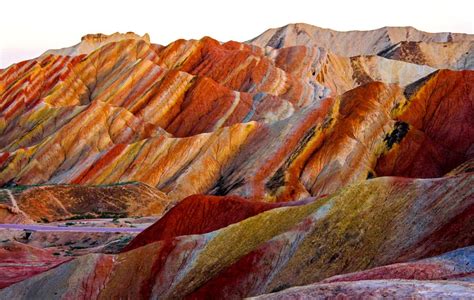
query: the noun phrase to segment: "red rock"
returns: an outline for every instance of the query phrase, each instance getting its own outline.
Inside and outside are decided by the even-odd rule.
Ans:
[[[176,205],[118,254],[123,236],[90,235],[84,249],[73,252],[79,257],[59,265],[42,254],[53,249],[66,249],[70,237],[71,247],[77,247],[71,236],[48,233],[38,234],[18,251],[38,254],[38,261],[47,261],[46,267],[24,271],[30,260],[19,259],[21,274],[14,273],[16,283],[0,291],[1,299],[50,299],[241,298],[285,290],[274,297],[343,296],[358,297],[388,295],[396,297],[429,296],[462,297],[473,291],[470,285],[458,281],[471,279],[472,270],[450,255],[423,260],[474,243],[472,148],[474,138],[472,93],[473,71],[436,70],[428,65],[470,69],[463,47],[472,42],[472,35],[445,33],[430,34],[410,28],[384,28],[372,31],[341,33],[298,24],[267,32],[248,43],[220,42],[208,37],[197,40],[178,40],[166,46],[151,44],[147,35],[140,37],[134,34],[89,35],[73,47],[50,51],[39,57],[0,70],[0,185],[5,188],[0,195],[0,220],[10,222],[57,220],[88,214],[160,215],[169,201]],[[22,248],[50,245],[50,250]],[[428,282],[447,278],[450,282]],[[337,282],[319,283],[327,278]],[[436,55],[429,54],[442,46]]]
[[[199,195],[193,195],[182,200],[172,208],[161,218],[154,224],[146,229],[141,233],[125,247],[123,251],[127,251],[138,248],[147,244],[184,235],[201,234],[207,233],[227,226],[231,224],[236,223],[270,209],[278,207],[298,205],[302,205],[311,200],[311,199],[296,202],[276,203],[268,203],[248,200],[237,196],[227,196],[223,197]]]
[[[0,245],[0,289],[6,287],[30,277],[36,274],[44,272],[57,266],[63,263],[71,260],[71,258],[66,258],[53,255],[50,251],[36,248],[16,242],[2,242]]]
[[[415,260],[472,244],[472,223],[459,221],[473,205],[472,191],[468,190],[472,183],[472,174],[467,173],[439,179],[424,179],[378,178],[354,185],[340,191],[331,196],[301,205],[271,209],[238,222],[208,233],[174,236],[187,231],[186,224],[179,225],[183,232],[170,232],[169,237],[117,255],[89,254],[25,280],[0,291],[0,296],[9,298],[46,297],[57,291],[59,297],[85,298],[90,292],[98,298],[123,297],[143,298],[158,297],[164,298],[241,297],[251,296],[312,283],[339,274],[374,268],[397,262]],[[415,263],[418,267],[441,262],[439,270],[446,266],[443,276],[470,273],[469,268],[462,261],[469,258],[472,252],[467,248],[441,257]],[[345,285],[355,295],[364,281],[349,283],[330,283],[331,287]],[[439,235],[439,228],[446,228],[456,224],[458,234]],[[378,284],[376,290],[394,287],[390,281],[385,280]],[[124,279],[135,278],[130,284],[124,285]],[[466,287],[464,283],[452,282],[456,286]],[[183,216],[182,223],[187,223],[191,219]],[[409,281],[408,285],[417,285],[417,281]],[[52,286],[63,286],[59,291]],[[372,285],[361,290],[372,289]],[[178,215],[170,210],[169,214]],[[457,266],[454,270],[449,265]]]
[[[474,129],[472,125],[474,118],[474,91],[471,86],[474,81],[474,72],[466,71],[458,72],[443,70],[407,88],[406,93],[409,101],[401,114],[397,116],[398,120],[409,124],[408,134],[396,145],[378,160],[375,172],[381,176],[387,175],[425,178],[442,176],[465,161],[473,158],[472,145],[474,138]]]

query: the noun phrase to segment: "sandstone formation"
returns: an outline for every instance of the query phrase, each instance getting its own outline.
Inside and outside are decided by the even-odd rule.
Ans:
[[[405,147],[397,147],[409,130],[408,144],[417,130],[423,130],[418,120],[427,118],[423,111],[408,104],[415,96],[421,104],[427,102],[435,89],[439,98],[448,97],[460,103],[455,106],[445,106],[453,115],[460,116],[459,121],[443,126],[442,132],[450,136],[451,144],[460,144],[453,154],[448,150],[437,154],[444,167],[429,163],[429,168],[441,169],[435,176],[440,176],[472,156],[472,151],[468,149],[472,139],[470,122],[472,118],[472,92],[470,87],[472,72],[440,71],[404,88],[372,81],[335,98],[327,98],[309,104],[293,112],[290,118],[274,121],[256,121],[240,123],[184,138],[176,138],[161,130],[149,129],[158,126],[144,123],[129,111],[97,100],[77,107],[83,111],[77,113],[70,109],[64,125],[49,134],[54,128],[47,124],[37,125],[25,135],[25,127],[5,126],[6,138],[11,131],[12,142],[4,148],[1,161],[0,181],[4,184],[37,184],[50,183],[105,184],[130,181],[142,181],[163,191],[174,201],[196,193],[232,193],[252,198],[296,200],[311,195],[319,195],[334,191],[345,184],[366,178],[369,172],[385,175],[402,175],[416,177],[433,176],[429,172],[409,174],[409,169],[403,175],[392,170],[397,153]],[[439,124],[439,118],[449,117],[444,111],[438,110],[427,116]],[[57,113],[46,114],[44,123],[56,124]],[[342,167],[349,174],[334,179]],[[404,132],[394,139],[389,133],[397,135],[401,125]],[[21,120],[26,113],[12,120],[13,124]],[[206,174],[200,176],[202,165],[206,165]],[[345,167],[345,163],[356,164],[350,169]],[[437,81],[439,76],[453,80]],[[371,115],[365,121],[360,118],[365,115]],[[396,150],[385,153],[395,145]],[[436,82],[444,83],[440,89]],[[347,156],[360,158],[347,160]],[[62,160],[51,160],[57,156]],[[318,184],[313,186],[317,177]]]
[[[15,207],[10,204],[11,209],[16,208],[29,218],[37,222],[47,222],[76,218],[119,217],[160,215],[165,208],[168,202],[166,196],[161,192],[154,188],[142,183],[126,183],[122,184],[95,186],[65,185],[53,185],[18,187],[12,189],[0,190],[3,194],[3,200],[6,202],[13,202]],[[7,223],[17,223],[15,222],[4,222]]]
[[[2,242],[0,245],[0,288],[3,288],[17,282],[34,275],[48,270],[55,267],[60,264],[71,260],[71,258],[67,258],[55,256],[49,251],[29,246],[16,242]]]
[[[376,268],[354,273],[339,275],[323,280],[323,283],[366,280],[393,279],[428,280],[453,280],[472,281],[474,278],[474,266],[471,264],[474,259],[474,247],[470,246],[452,251],[439,256],[429,258],[421,260],[395,264]]]
[[[221,197],[215,196],[194,195],[186,198],[181,201],[166,214],[155,223],[141,233],[125,247],[123,251],[128,251],[145,245],[153,242],[185,235],[198,234],[204,234],[227,226],[231,224],[236,223],[270,209],[278,207],[301,205],[314,200],[310,198],[304,200],[292,202],[282,202],[272,203],[251,201],[237,196],[225,196]],[[183,218],[190,221],[182,222]],[[229,214],[230,210],[233,214]]]
[[[210,233],[169,237],[114,256],[99,254],[89,254],[0,291],[0,296],[9,298],[48,297],[55,291],[60,298],[68,297],[79,298],[111,298],[119,296],[144,299],[151,298],[201,297],[237,298],[277,291],[291,286],[309,284],[335,275],[389,264],[432,256],[472,244],[473,219],[472,173],[439,179],[406,179],[385,177],[371,180],[345,188],[331,196],[305,204],[272,209]],[[133,285],[123,285],[123,279],[133,277]],[[437,206],[437,210],[432,209],[433,204]],[[95,279],[90,281],[92,273]]]
[[[337,32],[304,24],[293,24],[270,30],[247,42],[220,42],[206,36],[198,40],[178,40],[166,45],[152,44],[148,35],[124,34],[90,34],[72,47],[48,51],[39,57],[0,70],[0,224],[0,239],[0,299],[238,299],[246,297],[279,298],[325,297],[329,298],[412,297],[466,298],[473,295],[474,237],[474,90],[473,35],[453,33],[426,33],[410,27],[387,27],[370,31]],[[85,232],[88,223],[101,229]]]

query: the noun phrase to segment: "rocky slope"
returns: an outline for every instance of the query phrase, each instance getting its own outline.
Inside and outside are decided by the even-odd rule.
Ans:
[[[17,209],[17,214],[22,214],[37,222],[46,222],[70,219],[87,218],[133,217],[159,215],[163,212],[168,202],[166,196],[158,190],[143,183],[126,183],[122,184],[95,186],[67,185],[20,186],[12,189],[0,190],[1,199],[12,210]]]
[[[160,219],[140,233],[80,232],[81,224],[74,233],[56,231],[13,233],[14,229],[0,229],[0,264],[2,268],[0,298],[11,299],[218,298],[235,299],[260,295],[264,298],[365,296],[422,297],[463,297],[474,294],[472,281],[474,216],[474,101],[472,61],[473,35],[450,33],[425,33],[412,28],[383,28],[371,31],[337,32],[304,24],[293,24],[277,29],[271,29],[251,41],[222,43],[207,36],[199,40],[178,40],[165,46],[151,43],[147,34],[86,35],[78,45],[45,52],[42,56],[0,70],[0,223],[30,224],[84,218],[105,218],[101,226],[134,227],[142,221],[138,217],[152,216]],[[135,217],[123,223],[118,217]]]
[[[271,292],[293,286],[307,284],[336,275],[435,255],[472,244],[474,198],[472,194],[473,179],[472,172],[440,179],[407,179],[384,177],[349,186],[324,199],[317,199],[309,203],[271,209],[228,226],[208,233],[188,235],[173,235],[162,235],[162,239],[117,255],[89,254],[0,291],[1,296],[7,298],[47,298],[53,296],[79,298],[113,298],[118,296],[143,299],[150,298],[180,298],[186,296],[192,298],[216,297],[221,298],[237,298]],[[471,284],[458,284],[464,286],[465,290],[472,292],[474,288]],[[125,278],[135,278],[131,284],[123,285]]]
[[[384,27],[376,30],[360,31],[351,31],[341,32],[301,23],[287,25],[279,28],[270,29],[248,42],[263,47],[281,48],[298,45],[322,47],[336,54],[349,57],[360,55],[377,55],[420,64],[424,64],[439,68],[464,69],[472,69],[474,61],[473,45],[474,39],[473,35],[447,32],[441,33],[432,33],[424,32],[412,27]]]
[[[0,279],[0,288],[3,288],[17,282],[30,277],[36,274],[41,273],[55,267],[60,264],[71,260],[71,258],[58,257],[53,255],[51,251],[46,250],[33,247],[17,242],[2,242],[0,245],[0,268],[1,272]]]

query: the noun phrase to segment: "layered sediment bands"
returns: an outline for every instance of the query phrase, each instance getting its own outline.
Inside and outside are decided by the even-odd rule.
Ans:
[[[375,179],[347,187],[329,197],[296,206],[275,208],[209,233],[170,237],[117,255],[87,255],[2,290],[0,296],[5,297],[25,298],[30,297],[47,297],[55,290],[59,298],[69,297],[80,298],[92,292],[92,298],[108,298],[120,295],[142,299],[151,297],[170,298],[181,297],[198,298],[208,296],[228,298],[250,296],[280,290],[290,286],[309,284],[337,274],[353,272],[394,263],[433,256],[471,244],[473,238],[472,208],[474,204],[472,186],[472,172],[461,175],[437,179],[407,179],[387,177]],[[130,285],[123,285],[123,280],[131,276],[135,279]],[[63,286],[59,291],[52,286]],[[449,231],[455,227],[457,234]],[[458,258],[452,258],[456,263]]]
[[[269,201],[286,201],[304,198],[309,195],[305,188],[298,182],[302,166],[320,144],[325,136],[324,129],[329,126],[331,117],[334,112],[334,99],[328,98],[306,108],[291,118],[277,122],[268,126],[262,126],[251,135],[246,143],[232,162],[223,172],[210,193],[218,195],[235,194],[258,200],[265,199]]]
[[[99,184],[132,181],[142,181],[166,192],[172,201],[197,193],[209,193],[219,195],[234,194],[257,200],[286,201],[331,193],[340,187],[375,176],[398,175],[413,177],[440,177],[472,156],[470,148],[473,138],[468,125],[472,116],[470,77],[472,72],[441,71],[428,76],[404,89],[378,82],[370,82],[334,98],[326,98],[296,110],[292,105],[278,97],[260,93],[254,95],[233,91],[206,77],[191,78],[189,74],[170,70],[159,84],[157,98],[138,108],[118,106],[99,100],[71,109],[67,107],[37,106],[37,113],[46,115],[44,120],[30,131],[15,128],[7,135],[6,150],[1,157],[0,183],[33,184],[54,183]],[[191,84],[174,107],[179,107],[179,112],[166,106],[170,102],[165,85],[176,84],[181,87]],[[36,113],[24,113],[25,122],[35,122]],[[232,125],[243,120],[248,121],[254,119],[259,121]],[[167,130],[178,136],[192,136],[184,138],[171,137]],[[448,115],[456,116],[455,121],[447,122]],[[65,124],[54,132],[54,124]],[[58,116],[64,116],[63,121],[55,121]],[[178,80],[182,75],[187,79],[183,82]],[[212,132],[192,135],[204,131]]]
[[[214,130],[220,127],[253,120],[269,122],[289,117],[293,111],[329,95],[343,92],[361,84],[358,76],[348,79],[341,68],[326,66],[326,51],[316,48],[298,47],[265,54],[261,49],[237,43],[220,44],[208,37],[198,41],[178,41],[166,47],[156,48],[145,39],[128,39],[126,34],[123,40],[113,38],[90,54],[72,57],[48,55],[10,67],[2,72],[4,91],[2,95],[2,131],[7,138],[3,145],[13,141],[21,133],[19,128],[26,132],[48,128],[52,121],[65,122],[75,114],[64,116],[58,115],[71,110],[77,111],[83,106],[98,101],[125,108],[144,121],[161,127],[178,136],[186,136]],[[371,79],[403,84],[417,79],[429,72],[429,68],[416,67],[409,65],[392,68],[394,74],[389,76],[373,70],[372,63],[363,63]],[[48,133],[29,138],[35,144]],[[23,85],[11,82],[15,76],[25,81]],[[313,77],[321,77],[320,82]]]
[[[326,137],[319,147],[303,166],[301,173],[301,182],[312,195],[319,195],[331,193],[350,183],[365,180],[376,164],[377,158],[385,147],[383,140],[386,133],[390,131],[393,124],[393,108],[405,102],[402,90],[397,86],[391,86],[376,82],[352,90],[337,98],[338,110],[332,117],[333,126],[328,132]]]
[[[206,36],[199,40],[178,40],[166,46],[151,44],[147,35],[141,37],[135,34],[89,35],[73,47],[49,51],[40,57],[0,70],[0,222],[26,223],[86,218],[162,216],[124,248],[135,233],[115,234],[116,227],[145,227],[152,218],[105,221],[96,219],[97,233],[81,232],[81,223],[61,232],[12,232],[25,225],[5,226],[3,241],[16,239],[0,250],[0,285],[9,286],[0,291],[0,299],[156,299],[238,299],[310,284],[264,297],[311,296],[380,296],[407,297],[424,296],[462,297],[473,294],[473,286],[462,282],[472,280],[472,247],[459,249],[474,244],[473,146],[474,136],[473,71],[439,70],[435,68],[472,69],[472,35],[421,32],[413,28],[383,28],[371,31],[336,32],[303,24],[295,24],[266,32],[249,43],[230,42],[222,43]],[[78,255],[68,262],[60,256]]]
[[[413,82],[435,71],[432,67],[388,59],[374,55],[367,56],[361,55],[350,57],[339,56],[324,49],[319,47],[301,46],[295,46],[279,49],[267,49],[267,56],[273,59],[278,67],[300,78],[306,78],[312,84],[316,86],[321,85],[325,87],[321,92],[326,96],[330,95],[334,96],[339,95],[361,85],[375,81],[381,81],[385,83],[393,83],[404,86]]]
[[[411,177],[438,177],[445,174],[460,164],[473,158],[472,142],[474,138],[473,122],[474,118],[474,92],[472,88],[472,82],[474,82],[474,73],[470,71],[455,72],[455,71],[442,70],[423,80],[410,85],[405,91],[408,101],[395,119],[411,125],[405,136],[378,160],[375,171],[379,175],[391,175]]]
[[[427,280],[448,280],[471,281],[474,279],[474,267],[471,262],[474,261],[474,246],[458,249],[438,256],[412,262],[401,263],[384,266],[358,272],[340,275],[328,278],[322,281],[324,283],[348,281],[392,279]]]
[[[46,95],[55,86],[62,81],[62,79],[73,75],[72,67],[79,62],[82,57],[73,57],[49,55],[35,60],[26,61],[12,66],[2,71],[0,75],[0,94],[1,98],[0,105],[0,129],[3,134],[8,127],[8,125],[13,126],[16,124],[10,125],[18,116],[36,106],[40,102],[40,98]]]
[[[117,182],[142,181],[170,193],[175,201],[191,194],[207,192],[218,179],[221,171],[237,153],[251,132],[257,127],[256,123],[241,124],[220,129],[213,133],[197,135],[189,138],[170,138],[163,135],[128,144],[113,144],[107,124],[101,127],[91,114],[87,114],[93,127],[84,131],[84,118],[81,125],[72,129],[64,128],[43,144],[25,149],[20,149],[5,158],[3,163],[6,167],[2,172],[3,183],[14,182],[22,185],[44,183],[106,184]],[[133,136],[133,130],[119,132],[121,138]],[[202,175],[201,168],[205,164],[208,170]],[[78,129],[77,135],[71,134]],[[194,185],[188,184],[190,179]],[[80,143],[76,140],[80,136]]]
[[[123,251],[128,251],[158,241],[172,238],[183,235],[200,234],[207,233],[227,226],[231,224],[236,223],[270,209],[286,206],[293,206],[302,205],[313,200],[310,198],[300,201],[275,203],[271,203],[252,201],[236,196],[226,196],[222,197],[202,195],[194,195],[184,199],[166,213],[161,219],[138,235],[134,240],[125,247]],[[228,214],[229,210],[233,212],[231,215]],[[184,218],[188,222],[181,222]]]
[[[149,125],[142,122],[127,111],[121,108],[116,108],[99,101],[93,103],[72,119],[68,123],[38,144],[24,148],[20,148],[13,152],[5,152],[2,163],[5,168],[1,171],[2,184],[12,180],[19,184],[33,184],[46,182],[63,183],[74,183],[75,174],[82,168],[87,167],[99,158],[100,154],[104,154],[106,149],[125,147],[125,143],[131,143],[159,132]],[[64,175],[67,179],[61,180]]]
[[[242,252],[246,252],[274,235],[284,231],[309,214],[309,210],[305,205],[268,211],[255,217],[241,221],[248,230],[242,230],[242,225],[232,225],[215,232],[202,235],[192,235],[156,242],[115,256],[109,255],[85,255],[67,264],[62,265],[51,272],[45,272],[19,284],[24,284],[28,281],[39,289],[29,291],[23,290],[23,297],[35,297],[39,296],[48,297],[52,287],[46,285],[50,284],[62,286],[60,290],[55,289],[59,298],[67,297],[82,298],[87,294],[94,298],[112,298],[119,295],[142,299],[153,297],[170,298],[182,296],[191,291],[206,280],[201,274],[213,274],[227,264],[238,258]],[[229,245],[236,237],[241,241],[240,246],[224,250],[223,245]],[[133,274],[135,279],[132,285],[126,288],[122,283],[125,275],[128,279]],[[0,291],[2,297],[12,296],[15,291],[9,288]],[[216,257],[210,265],[206,257]],[[58,272],[63,275],[57,280],[52,278],[57,276]],[[91,273],[95,273],[94,280],[90,280]],[[83,287],[81,288],[72,288],[71,284]],[[319,204],[312,204],[311,208],[319,207]],[[175,274],[181,278],[170,276],[165,274]],[[227,254],[221,257],[225,250]],[[276,220],[280,220],[276,226]]]
[[[64,220],[64,219],[84,217],[118,217],[154,215],[160,215],[163,211],[168,203],[167,196],[155,188],[142,183],[128,183],[115,185],[99,186],[57,185],[53,185],[22,187],[18,187],[7,190],[2,190],[5,194],[9,193],[13,199],[14,203],[23,213],[36,222]]]
[[[399,261],[405,261],[439,254],[472,243],[473,233],[464,230],[473,227],[472,222],[465,222],[465,212],[472,215],[472,174],[465,174],[457,178],[432,180],[415,180],[396,178],[379,178],[349,187],[335,194],[320,210],[291,230],[269,241],[242,258],[199,289],[193,296],[197,298],[212,295],[240,297],[254,295],[318,281],[333,275],[366,269]],[[464,237],[454,237],[453,246],[445,242],[449,235],[439,234],[451,226],[457,227]],[[440,209],[454,208],[438,220],[439,215],[430,208],[433,202],[438,204]],[[453,192],[462,198],[451,208]],[[419,223],[421,216],[424,221]]]
[[[178,69],[192,74],[209,77],[216,81],[220,84],[237,91],[244,92],[262,92],[278,96],[288,100],[294,105],[299,107],[309,104],[315,99],[324,98],[324,87],[312,84],[278,68],[272,60],[264,56],[262,49],[236,43],[226,43],[221,45],[216,41],[210,38],[204,38],[198,41],[193,40],[189,41],[179,40],[162,49],[160,53],[160,63],[168,68]]]
[[[406,299],[421,298],[470,298],[474,292],[472,283],[453,281],[426,281],[404,280],[363,280],[365,281],[345,282],[340,282],[324,284],[315,284],[306,286],[290,288],[280,292],[258,296],[250,299],[287,299],[314,298],[335,299],[347,297],[349,294],[351,299],[365,299],[369,297],[378,298],[393,298],[398,299],[402,298]]]
[[[52,75],[37,76],[32,70],[23,70],[25,74],[15,74],[22,64],[12,66],[2,72],[2,109],[2,123],[0,128],[9,138],[3,145],[12,140],[21,133],[16,132],[19,124],[26,125],[28,133],[33,128],[39,130],[59,112],[50,107],[62,107],[90,105],[95,102],[105,102],[113,106],[123,107],[144,121],[166,129],[179,136],[185,136],[212,131],[220,127],[255,119],[262,121],[286,118],[293,110],[293,105],[284,99],[278,99],[265,91],[273,92],[271,88],[254,88],[253,94],[241,93],[225,87],[206,76],[206,72],[202,70],[203,75],[194,75],[179,71],[183,66],[178,66],[173,70],[166,69],[159,56],[160,50],[143,40],[126,39],[115,42],[110,42],[86,56],[75,56],[75,65],[56,66]],[[268,60],[261,68],[262,73],[269,68],[283,76],[285,72],[272,66],[272,62]],[[26,79],[25,85],[19,85],[19,80],[13,85],[11,76],[21,76]],[[61,79],[45,87],[44,77],[51,78],[57,76]],[[26,63],[35,66],[44,59],[40,58]],[[46,67],[37,66],[38,72],[44,73]],[[189,43],[205,44],[206,38],[202,41],[190,41]],[[41,87],[42,94],[32,89],[37,86]],[[35,122],[26,118],[25,114],[35,117]],[[172,45],[162,50],[165,56],[167,49],[173,49]],[[31,87],[30,79],[34,79],[35,86]],[[189,124],[178,129],[179,123]],[[248,66],[240,66],[245,73]],[[201,64],[207,63],[200,55]],[[224,47],[215,41],[216,47]],[[295,80],[299,85],[303,85],[302,81]],[[233,50],[245,54],[244,50]],[[210,61],[217,60],[211,57]]]
[[[33,247],[17,242],[0,242],[0,289],[53,268],[60,264],[71,260],[72,258],[59,257],[54,255],[50,251]]]

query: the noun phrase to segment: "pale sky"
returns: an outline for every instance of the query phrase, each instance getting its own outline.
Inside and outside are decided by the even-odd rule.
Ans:
[[[126,1],[84,0],[69,1],[51,0],[5,0],[0,5],[0,69],[15,62],[36,57],[48,49],[67,47],[78,43],[83,35],[90,33],[134,32],[141,35],[149,32],[152,42],[165,45],[178,38],[197,39],[206,35],[222,41],[234,40],[244,41],[252,38],[269,28],[282,26],[291,23],[302,22],[337,30],[361,30],[374,29],[386,26],[413,26],[421,30],[432,32],[444,31],[474,33],[474,1],[470,0],[355,0],[351,1],[331,0],[318,1],[314,0],[244,0],[237,1],[201,0],[170,0],[162,1],[130,0]]]

